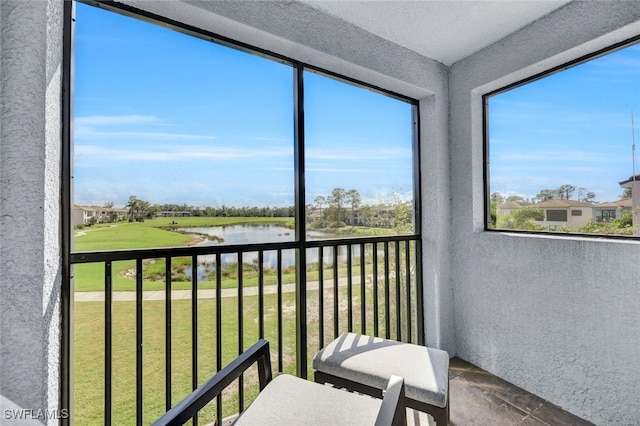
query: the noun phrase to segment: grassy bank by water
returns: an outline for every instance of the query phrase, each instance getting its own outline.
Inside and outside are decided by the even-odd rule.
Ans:
[[[138,222],[121,222],[113,224],[101,224],[74,231],[74,251],[79,252],[88,251],[125,250],[149,248],[187,246],[202,241],[198,236],[172,230],[178,228],[227,226],[246,224],[271,224],[290,228],[294,227],[294,218],[188,217],[184,218],[159,218]],[[75,265],[75,291],[104,291],[104,263],[90,263]],[[135,291],[135,261],[120,261],[113,263],[112,283],[114,291]],[[144,291],[161,290],[165,288],[165,259],[144,261]],[[191,278],[186,272],[191,266],[191,258],[174,258],[172,262],[172,289],[191,289]],[[394,232],[388,229],[356,227],[346,227],[335,231],[337,236],[354,236],[388,235]],[[232,288],[237,286],[237,274],[233,272],[237,266],[232,265],[223,270],[222,281],[223,288]],[[244,266],[245,272],[243,276],[245,286],[254,286],[258,284],[258,275],[255,266],[249,264]],[[293,267],[283,269],[283,283],[295,283],[295,271]],[[276,284],[276,272],[272,270],[265,270],[264,285]],[[197,286],[202,289],[215,288],[215,282],[207,279],[200,279]],[[308,272],[308,280],[317,280],[318,274],[313,269]],[[358,266],[357,259],[353,266]],[[344,277],[344,270],[339,274]]]
[[[172,231],[171,228],[208,227],[247,224],[273,224],[291,228],[294,224],[294,218],[251,218],[188,217],[184,218],[159,218],[138,222],[120,222],[112,224],[102,224],[75,230],[74,235],[74,252],[91,251],[124,250],[164,247],[179,247],[198,243],[201,239],[186,233]],[[101,262],[75,265],[75,291],[104,291],[104,266]],[[131,272],[135,270],[135,261],[123,261],[113,263],[113,287],[115,291],[124,291],[135,290],[135,280]],[[160,278],[158,271],[164,271],[164,260],[160,263],[146,263],[145,270],[149,272],[145,277],[144,290],[154,290],[165,289],[164,276]],[[173,283],[172,289],[188,289],[191,285],[190,279],[184,278]],[[190,264],[190,259],[175,259],[172,268],[182,269]],[[214,288],[214,283],[200,281],[199,288]],[[222,286],[231,287],[236,285],[235,280],[225,279]],[[256,285],[257,277],[254,284],[250,277],[246,285]]]
[[[74,251],[80,252],[85,251],[97,251],[123,249],[133,249],[183,246],[199,241],[189,235],[169,230],[170,228],[227,226],[242,224],[278,224],[291,229],[294,225],[294,218],[245,218],[233,217],[229,218],[211,217],[186,217],[182,218],[157,218],[140,222],[120,222],[112,224],[101,224],[74,230]]]

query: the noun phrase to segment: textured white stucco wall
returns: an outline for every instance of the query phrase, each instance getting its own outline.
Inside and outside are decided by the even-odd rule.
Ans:
[[[575,2],[489,47],[453,65],[450,71],[450,113],[452,208],[451,237],[452,277],[457,352],[459,356],[580,416],[602,425],[640,425],[640,369],[640,308],[640,243],[563,237],[529,236],[483,232],[483,189],[482,94],[636,35],[640,33],[640,2]]]
[[[59,227],[60,121],[60,71],[62,51],[62,1],[10,1],[2,0],[0,4],[0,395],[19,407],[36,410],[54,410],[58,409],[60,259]],[[3,422],[8,422],[2,412]]]
[[[132,1],[135,6],[391,90],[420,100],[424,272],[427,344],[449,350],[577,414],[602,424],[640,424],[639,391],[640,337],[639,280],[640,245],[633,242],[522,236],[483,232],[482,137],[481,94],[639,33],[640,2],[577,2],[456,64],[450,69],[299,3],[281,2],[223,2],[197,3]],[[58,399],[59,223],[59,130],[61,29],[61,1],[23,1],[0,0],[0,394],[25,408],[56,408]]]
[[[62,27],[62,0],[11,1],[0,0],[0,347],[0,396],[14,407],[49,410],[58,409],[59,385],[60,213],[60,127]],[[430,345],[454,349],[451,289],[449,285],[448,194],[447,94],[448,71],[446,67],[304,5],[288,2],[217,2],[200,3],[133,1],[131,5],[183,22],[418,99],[422,113],[421,142],[423,165],[423,193],[430,203],[425,203],[425,265],[435,272],[425,277],[425,300],[435,307],[426,314],[427,337]]]
[[[143,0],[133,0],[126,3],[135,7],[276,53],[420,100],[421,159],[423,226],[423,252],[425,323],[426,340],[429,345],[445,349],[454,355],[455,345],[453,326],[453,302],[450,282],[449,227],[450,221],[448,119],[448,68],[437,62],[394,44],[334,17],[324,14],[306,4],[291,2],[239,2],[225,1],[151,2]]]

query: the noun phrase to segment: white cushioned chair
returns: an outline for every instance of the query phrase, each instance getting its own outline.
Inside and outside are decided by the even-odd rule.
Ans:
[[[256,425],[264,426],[273,425],[327,425],[398,426],[406,424],[404,400],[404,380],[400,377],[394,376],[389,379],[384,398],[380,400],[364,395],[355,394],[286,374],[281,374],[272,379],[269,344],[266,340],[260,340],[236,359],[157,420],[152,426],[181,425],[190,419],[209,402],[216,397],[230,384],[252,365],[257,362],[260,385],[260,392],[254,401],[239,415],[234,424],[239,426]]]
[[[405,406],[430,414],[438,426],[447,425],[449,418],[448,383],[449,356],[446,351],[364,335],[352,333],[344,333],[316,354],[313,361],[315,381],[319,383],[331,383],[338,387],[374,396],[381,397],[390,377],[395,375],[405,378]]]

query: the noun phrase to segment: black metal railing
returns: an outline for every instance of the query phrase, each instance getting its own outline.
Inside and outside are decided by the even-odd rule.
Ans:
[[[79,423],[114,424],[129,423],[148,424],[157,418],[260,338],[270,340],[275,369],[305,376],[313,374],[308,367],[316,351],[343,332],[351,331],[420,344],[424,344],[420,240],[415,235],[334,240],[295,242],[225,246],[205,246],[71,254],[76,288],[90,288],[83,281],[101,281],[97,292],[76,292],[74,307],[74,402],[74,416]],[[239,378],[236,390],[227,395],[220,395],[210,407],[201,413],[201,423],[222,422],[223,417],[242,411],[257,393],[256,377]],[[104,338],[96,341],[96,327]],[[304,319],[305,327],[298,326],[300,317]],[[305,268],[300,267],[300,259],[305,259]]]

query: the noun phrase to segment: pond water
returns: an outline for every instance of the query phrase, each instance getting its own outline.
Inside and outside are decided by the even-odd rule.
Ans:
[[[278,225],[266,224],[240,224],[226,226],[177,228],[178,231],[195,234],[206,239],[197,244],[202,246],[281,242],[295,241],[295,230]],[[208,275],[215,270],[215,255],[198,256],[198,280],[207,280]],[[278,264],[277,251],[263,251],[263,264],[265,268],[276,269]],[[285,268],[294,265],[296,261],[295,250],[282,250],[282,267]],[[221,255],[223,265],[238,263],[238,254],[230,253]],[[258,253],[243,253],[242,263],[258,263]],[[307,250],[307,264],[317,263],[318,259],[318,250]],[[324,263],[332,263],[332,248],[328,247],[324,251]],[[309,238],[318,239],[330,236],[313,230],[313,235],[309,235]],[[347,256],[345,247],[339,247],[339,260],[345,260]],[[359,247],[355,246],[353,256],[359,256]],[[188,269],[187,274],[192,273]]]
[[[241,244],[295,241],[295,230],[278,225],[260,224],[239,224],[239,225],[204,227],[178,228],[177,230],[182,232],[198,234],[211,237],[198,245]]]

